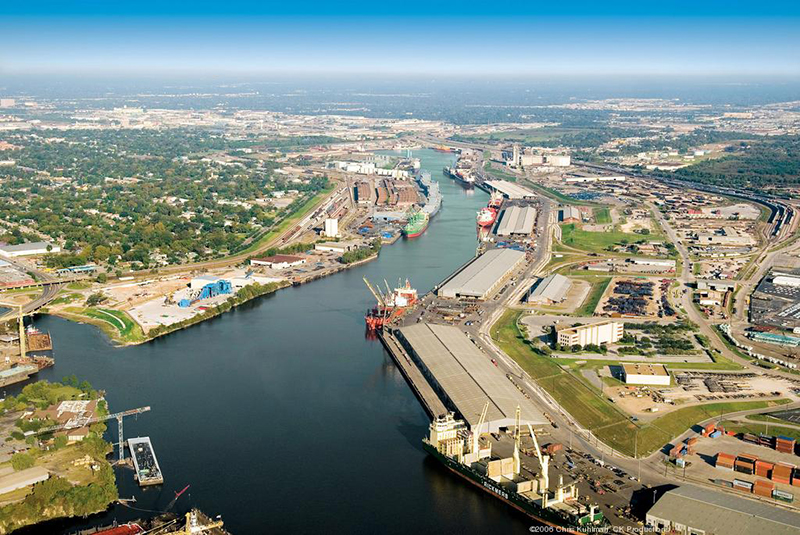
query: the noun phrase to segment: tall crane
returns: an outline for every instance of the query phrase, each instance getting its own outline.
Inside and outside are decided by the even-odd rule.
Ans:
[[[549,456],[542,454],[532,426],[528,423],[527,425],[529,429],[536,453],[536,454],[541,466],[544,483],[544,487],[545,491],[549,488],[549,476],[548,472],[549,464]]]
[[[520,414],[521,410],[518,405],[515,412],[515,443],[513,455],[514,467],[514,473],[519,474],[521,470],[520,449],[520,439],[521,435],[520,430]]]
[[[119,461],[124,461],[123,418],[129,416],[135,416],[151,410],[150,406],[146,406],[138,408],[107,415],[108,416],[98,416],[90,418],[71,420],[66,423],[48,427],[39,430],[33,434],[37,435],[70,429],[86,427],[92,424],[109,420],[116,419],[118,424],[118,435],[119,441],[118,445],[119,457]]]
[[[482,411],[478,424],[473,433],[473,438],[472,451],[476,456],[477,460],[477,454],[479,450],[479,441],[481,433],[481,429],[485,421],[488,412],[489,402],[487,401]]]
[[[26,357],[27,350],[26,345],[26,338],[24,326],[24,320],[23,305],[14,303],[0,303],[0,306],[11,308],[16,308],[18,311],[18,324],[20,344],[20,352],[21,360],[24,361]]]
[[[368,280],[364,276],[363,280],[370,291],[376,299],[379,305],[386,307],[385,300],[379,290],[376,290]]]

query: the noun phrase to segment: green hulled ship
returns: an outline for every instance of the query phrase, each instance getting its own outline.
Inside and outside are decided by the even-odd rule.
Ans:
[[[415,238],[421,235],[427,228],[429,221],[429,217],[427,213],[420,211],[415,211],[409,218],[407,223],[402,230],[403,234],[408,238]]]

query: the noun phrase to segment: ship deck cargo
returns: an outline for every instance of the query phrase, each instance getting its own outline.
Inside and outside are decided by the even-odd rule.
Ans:
[[[138,437],[127,440],[130,449],[138,482],[142,486],[162,484],[164,480],[149,437]]]
[[[458,412],[471,427],[477,424],[484,405],[489,402],[486,421],[490,430],[495,433],[501,427],[513,425],[515,411],[518,405],[526,419],[522,422],[537,425],[547,424],[547,420],[535,406],[516,389],[499,368],[491,364],[489,357],[478,349],[458,327],[421,323],[397,329],[397,338],[420,368],[424,375],[448,406]]]

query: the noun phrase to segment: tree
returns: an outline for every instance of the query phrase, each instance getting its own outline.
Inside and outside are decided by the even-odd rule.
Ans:
[[[107,282],[108,278],[107,274],[105,273],[100,273],[96,278],[96,282],[100,283],[104,283]]]
[[[35,463],[35,459],[31,454],[25,453],[17,453],[12,456],[11,461],[12,466],[15,471],[19,471],[27,469],[33,467]]]

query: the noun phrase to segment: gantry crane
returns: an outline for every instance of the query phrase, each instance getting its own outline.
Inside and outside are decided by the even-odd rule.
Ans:
[[[20,344],[20,352],[21,360],[24,361],[26,357],[27,352],[26,343],[26,338],[24,324],[24,320],[23,305],[14,303],[0,303],[0,306],[11,308],[18,308],[18,324]]]
[[[38,435],[63,430],[86,427],[92,424],[109,420],[116,419],[118,424],[119,450],[119,459],[120,463],[124,458],[123,418],[129,416],[137,416],[142,413],[150,411],[150,406],[146,406],[138,408],[107,415],[108,416],[99,416],[91,418],[72,420],[66,423],[48,427],[39,430],[34,434]]]

